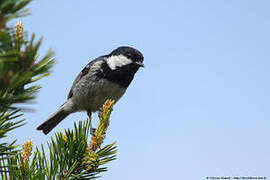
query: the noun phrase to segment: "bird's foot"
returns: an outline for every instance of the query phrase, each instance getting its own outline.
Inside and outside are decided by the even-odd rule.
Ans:
[[[95,134],[96,130],[97,129],[92,127],[92,121],[90,124],[90,134],[95,137],[96,135]],[[89,110],[88,109],[87,114],[89,118],[90,120],[91,118],[92,112]]]
[[[98,116],[100,120],[101,119],[103,111],[103,109],[101,107],[98,112]]]
[[[90,134],[95,137],[96,137],[96,128],[93,128],[91,125],[90,130]]]

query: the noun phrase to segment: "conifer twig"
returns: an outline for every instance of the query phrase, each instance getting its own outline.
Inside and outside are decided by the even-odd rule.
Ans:
[[[109,123],[110,115],[113,109],[113,106],[115,102],[114,100],[108,99],[110,100],[105,100],[107,101],[103,104],[102,111],[102,115],[101,115],[99,123],[97,128],[92,137],[90,142],[89,149],[95,152],[98,148],[100,148],[106,136],[106,132],[109,125]]]

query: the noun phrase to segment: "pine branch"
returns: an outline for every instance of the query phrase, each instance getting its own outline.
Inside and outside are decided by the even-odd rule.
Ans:
[[[17,164],[14,159],[20,151],[16,149],[15,140],[11,143],[5,143],[4,139],[7,135],[7,133],[25,124],[23,119],[18,119],[23,115],[21,110],[13,105],[16,103],[24,103],[34,98],[40,87],[37,85],[30,84],[48,75],[54,63],[53,53],[50,51],[43,57],[39,60],[38,50],[41,44],[41,40],[36,41],[33,34],[30,40],[26,38],[22,23],[20,22],[14,27],[7,26],[8,21],[14,18],[27,15],[29,11],[24,7],[32,0],[4,0],[0,2],[0,140],[4,143],[0,143],[0,175],[2,179],[17,179],[16,174],[12,175],[11,171],[13,172]]]
[[[115,142],[104,147],[100,148],[104,139],[109,122],[110,113],[112,113],[113,101],[108,100],[103,106],[103,112],[99,122],[96,134],[97,134],[97,138],[101,137],[103,141],[99,141],[99,147],[94,151],[92,146],[93,140],[88,144],[90,137],[90,128],[91,120],[89,119],[84,122],[80,120],[78,123],[74,123],[74,129],[66,129],[64,133],[56,133],[54,138],[47,144],[49,151],[49,157],[46,156],[45,150],[43,144],[40,149],[36,148],[33,159],[29,160],[32,153],[32,141],[27,141],[23,146],[23,153],[19,153],[15,156],[9,159],[9,164],[13,165],[14,163],[18,166],[8,166],[8,171],[12,172],[12,178],[23,179],[58,179],[62,180],[75,179],[96,179],[100,173],[107,171],[107,168],[102,166],[117,158],[116,157],[116,151],[117,153]]]

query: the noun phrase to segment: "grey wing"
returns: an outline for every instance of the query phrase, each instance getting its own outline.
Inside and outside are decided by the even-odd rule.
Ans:
[[[101,69],[101,65],[106,62],[105,61],[106,56],[101,56],[88,63],[75,79],[69,92],[67,99],[71,98],[73,95],[73,90],[75,87],[79,82],[85,75],[89,74],[93,76],[99,75],[97,77],[102,79],[103,73]],[[91,73],[88,72],[92,71],[91,72]]]

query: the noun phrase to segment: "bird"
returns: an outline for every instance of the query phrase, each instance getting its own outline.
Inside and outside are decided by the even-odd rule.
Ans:
[[[142,53],[138,50],[132,47],[126,46],[122,46],[113,50],[110,54],[99,57],[89,62],[82,70],[75,79],[69,92],[67,97],[67,101],[54,113],[45,121],[41,125],[37,127],[37,130],[41,130],[46,135],[70,114],[75,112],[86,111],[88,116],[91,116],[91,112],[92,113],[99,111],[102,106],[107,99],[111,99],[116,102],[123,96],[133,79],[135,74],[139,69],[139,68],[144,67],[143,60],[144,62],[144,57]]]

